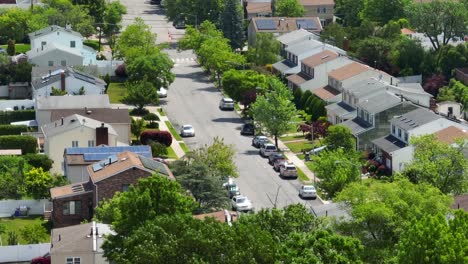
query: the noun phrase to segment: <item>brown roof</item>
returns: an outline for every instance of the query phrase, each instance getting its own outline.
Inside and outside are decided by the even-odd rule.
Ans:
[[[246,10],[248,14],[261,13],[271,13],[272,11],[270,2],[248,2],[247,5]]]
[[[90,187],[87,183],[88,182],[83,182],[81,183],[71,184],[63,186],[51,188],[50,190],[51,198],[53,199],[66,196],[70,196],[79,195],[88,192],[92,191]]]
[[[468,138],[468,132],[465,130],[463,130],[454,126],[450,126],[446,128],[439,131],[435,133],[439,141],[444,143],[451,144],[455,143],[455,140],[458,139],[464,138]]]
[[[333,0],[299,0],[300,4],[304,6],[311,6],[334,5],[335,3],[335,1]]]
[[[410,35],[415,33],[415,32],[407,28],[402,28],[401,31],[402,34],[406,35]]]
[[[311,92],[323,100],[327,100],[332,98],[339,94],[340,94],[340,92],[333,88],[329,86],[325,86],[317,89]]]
[[[329,50],[325,50],[321,52],[312,56],[306,58],[301,61],[302,63],[303,64],[311,68],[313,68],[317,66],[318,65],[325,63],[334,59],[338,57],[338,53]]]
[[[340,68],[334,70],[329,73],[329,77],[331,77],[339,81],[345,80],[368,70],[370,70],[370,67],[366,65],[356,62],[351,63]]]
[[[468,212],[468,194],[462,194],[464,195],[459,195],[454,197],[454,203],[452,206],[453,209],[462,209]]]
[[[215,212],[209,213],[197,215],[193,215],[193,218],[204,220],[205,218],[212,217],[221,222],[226,222],[225,211],[219,211]],[[232,215],[230,216],[236,215],[236,213],[231,211],[227,211]],[[237,217],[232,217],[233,222],[234,221],[237,220]]]
[[[256,32],[277,32],[282,33],[294,31],[298,29],[299,29],[297,25],[297,20],[313,20],[315,25],[317,26],[317,29],[311,30],[307,29],[305,30],[320,32],[322,29],[321,23],[319,18],[317,17],[301,17],[297,18],[285,17],[253,17],[250,23],[254,23]],[[275,24],[276,25],[275,29],[258,29],[257,26],[256,21],[260,21],[258,20],[272,20]]]
[[[74,114],[77,114],[99,121],[109,124],[128,124],[131,122],[129,113],[128,109],[122,109],[100,108],[82,108],[80,109],[55,109],[51,111],[51,122],[61,119],[63,117],[70,116]]]
[[[311,78],[307,76],[301,72],[300,73],[291,75],[288,76],[287,79],[288,80],[295,84],[295,85],[299,85],[311,79]]]

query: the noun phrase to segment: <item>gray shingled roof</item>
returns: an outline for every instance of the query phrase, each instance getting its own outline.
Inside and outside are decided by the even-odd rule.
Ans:
[[[390,134],[389,135],[373,140],[372,143],[376,145],[379,148],[387,153],[392,153],[392,152],[402,148],[406,147],[406,143],[403,142]]]
[[[417,109],[407,113],[400,116],[394,117],[391,121],[394,125],[406,131],[411,129],[431,122],[441,118],[439,115],[437,115],[431,111],[424,108],[419,108]]]
[[[30,38],[30,40],[32,40],[39,36],[47,35],[47,34],[59,31],[64,32],[66,32],[72,34],[81,38],[83,38],[83,36],[78,32],[55,25],[50,25],[52,26],[49,26],[34,32],[28,34]]]
[[[106,85],[105,81],[101,79],[85,73],[77,71],[70,67],[65,68],[67,69],[59,68],[44,75],[31,82],[34,89],[40,89],[49,85],[56,82],[60,81],[62,71],[64,73],[66,78],[70,76],[79,80],[104,87]]]
[[[369,78],[362,80],[355,82],[354,82],[348,87],[343,87],[344,90],[348,91],[354,95],[354,97],[360,98],[363,97],[370,95],[372,93],[384,90],[387,85],[384,83],[375,78]]]
[[[336,115],[341,117],[348,114],[355,113],[356,113],[356,109],[341,101],[341,102],[336,103],[328,105],[325,108],[330,111],[333,111]]]
[[[358,103],[357,106],[358,107],[372,114],[379,113],[385,110],[395,106],[401,103],[401,99],[398,97],[392,94],[385,92],[381,92],[367,99],[362,102]]]
[[[373,126],[359,118],[355,118],[344,122],[339,125],[341,125],[345,126],[351,129],[352,132],[355,136],[360,134],[366,131]]]

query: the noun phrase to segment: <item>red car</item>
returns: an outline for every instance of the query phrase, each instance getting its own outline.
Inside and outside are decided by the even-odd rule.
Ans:
[[[31,264],[50,264],[51,262],[51,257],[49,253],[47,253],[43,256],[39,257],[37,257],[31,260]]]

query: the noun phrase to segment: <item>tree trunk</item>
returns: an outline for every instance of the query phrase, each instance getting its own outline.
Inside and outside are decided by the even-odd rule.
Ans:
[[[275,145],[278,149],[278,137],[275,133]]]

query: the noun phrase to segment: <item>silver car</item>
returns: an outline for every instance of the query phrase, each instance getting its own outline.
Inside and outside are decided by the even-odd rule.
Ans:
[[[188,125],[183,125],[181,129],[180,134],[183,137],[187,137],[191,136],[194,137],[195,135],[195,131],[192,125],[186,124]]]
[[[233,99],[229,98],[222,98],[220,102],[219,107],[222,110],[234,110],[234,103]]]
[[[297,168],[296,168],[294,164],[290,163],[285,163],[284,165],[280,166],[280,176],[286,178],[297,178],[298,176]]]
[[[317,195],[315,187],[312,185],[302,185],[301,189],[299,191],[299,196],[304,199],[307,198],[317,199]]]
[[[268,143],[269,144],[264,144],[260,149],[260,155],[263,157],[267,157],[278,152],[278,150],[274,144]]]

